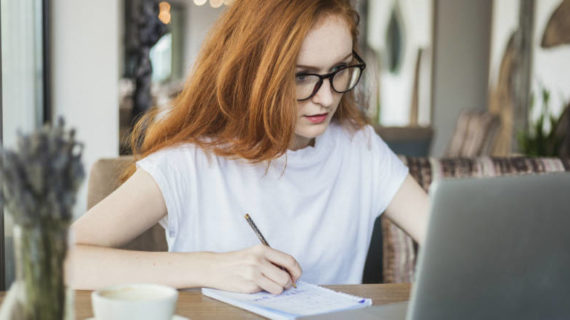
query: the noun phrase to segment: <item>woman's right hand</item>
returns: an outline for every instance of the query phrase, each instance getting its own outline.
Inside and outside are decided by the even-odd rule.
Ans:
[[[208,272],[209,286],[220,289],[229,291],[247,293],[252,293],[264,290],[273,294],[279,294],[285,289],[289,288],[300,278],[302,271],[298,262],[292,256],[261,244],[243,250],[225,253],[219,253],[213,254],[212,266]]]

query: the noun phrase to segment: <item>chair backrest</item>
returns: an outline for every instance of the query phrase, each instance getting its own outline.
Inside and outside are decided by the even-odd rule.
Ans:
[[[474,157],[490,155],[493,148],[500,125],[500,120],[498,116],[485,111],[463,111],[458,119],[456,127],[445,155],[447,157]]]
[[[94,163],[89,176],[88,186],[87,203],[88,210],[120,186],[119,178],[122,172],[134,159],[130,156],[122,156],[117,158],[112,158],[100,159]],[[164,230],[158,223],[121,248],[125,249],[143,251],[168,251]]]

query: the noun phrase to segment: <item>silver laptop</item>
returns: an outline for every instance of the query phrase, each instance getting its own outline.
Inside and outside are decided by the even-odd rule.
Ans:
[[[474,178],[441,180],[430,188],[431,213],[426,242],[420,250],[416,281],[413,287],[409,304],[393,304],[331,314],[321,315],[322,319],[542,319],[570,319],[570,173],[555,173],[551,174],[484,178]]]

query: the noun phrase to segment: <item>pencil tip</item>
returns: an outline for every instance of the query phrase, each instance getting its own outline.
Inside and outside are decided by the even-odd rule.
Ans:
[[[250,218],[248,213],[246,213],[244,217],[247,219],[249,219]]]

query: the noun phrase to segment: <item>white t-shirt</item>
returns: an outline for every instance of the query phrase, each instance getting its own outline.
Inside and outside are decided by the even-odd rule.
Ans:
[[[165,228],[169,251],[178,252],[210,251],[221,252],[239,250],[261,243],[244,218],[245,212],[250,215],[271,246],[295,257],[303,269],[302,280],[318,284],[360,284],[375,218],[384,211],[408,174],[408,170],[369,125],[353,134],[339,125],[331,124],[324,134],[316,139],[315,146],[288,152],[270,163],[252,164],[242,160],[234,160],[209,154],[193,144],[185,144],[160,150],[137,162],[137,166],[151,174],[162,192],[168,213],[161,223]]]

